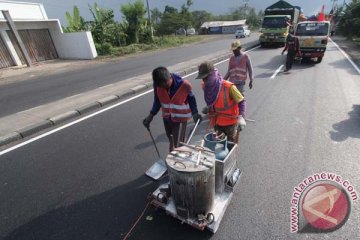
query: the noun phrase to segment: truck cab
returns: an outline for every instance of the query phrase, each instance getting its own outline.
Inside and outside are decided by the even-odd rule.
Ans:
[[[330,28],[330,22],[326,21],[306,21],[298,23],[296,30],[295,36],[299,39],[299,46],[302,58],[317,58],[317,63],[321,62],[326,50]]]
[[[262,47],[266,45],[267,44],[279,44],[283,45],[285,43],[289,28],[288,27],[287,23],[287,19],[290,19],[290,16],[286,15],[265,15],[263,21],[261,31],[260,39],[261,45]]]

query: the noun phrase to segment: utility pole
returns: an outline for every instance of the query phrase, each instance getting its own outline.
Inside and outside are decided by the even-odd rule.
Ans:
[[[153,31],[152,27],[151,18],[149,6],[148,0],[146,0],[147,6],[148,17],[149,25],[151,34],[151,38],[153,41]]]

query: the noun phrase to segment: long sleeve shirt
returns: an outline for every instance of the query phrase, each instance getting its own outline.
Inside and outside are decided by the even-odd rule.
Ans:
[[[169,93],[169,97],[172,98],[184,81],[179,75],[172,73],[171,75],[173,80],[172,84],[168,92]],[[198,113],[197,105],[196,100],[194,94],[190,91],[187,97],[187,101],[191,110],[192,114],[193,115],[197,113]],[[159,111],[161,107],[161,104],[159,99],[157,95],[156,87],[155,85],[153,86],[154,90],[154,99],[153,106],[150,112],[152,115],[156,115]]]

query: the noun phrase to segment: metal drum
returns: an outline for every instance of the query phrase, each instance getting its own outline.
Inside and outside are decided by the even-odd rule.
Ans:
[[[195,149],[195,146],[191,147],[183,146],[176,149],[167,156],[166,161],[170,180],[171,194],[174,200],[177,214],[183,218],[196,218],[199,214],[207,215],[211,209],[213,205],[215,194],[215,157],[214,153],[203,151],[199,151],[198,149],[210,149],[202,148]]]

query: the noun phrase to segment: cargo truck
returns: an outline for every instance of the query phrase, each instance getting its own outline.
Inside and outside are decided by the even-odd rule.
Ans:
[[[298,22],[300,11],[299,7],[293,6],[285,1],[280,0],[276,3],[272,5],[265,9],[265,14],[262,23],[261,33],[259,40],[262,47],[269,45],[276,45],[285,46],[286,38],[289,32],[290,25],[295,26]]]

